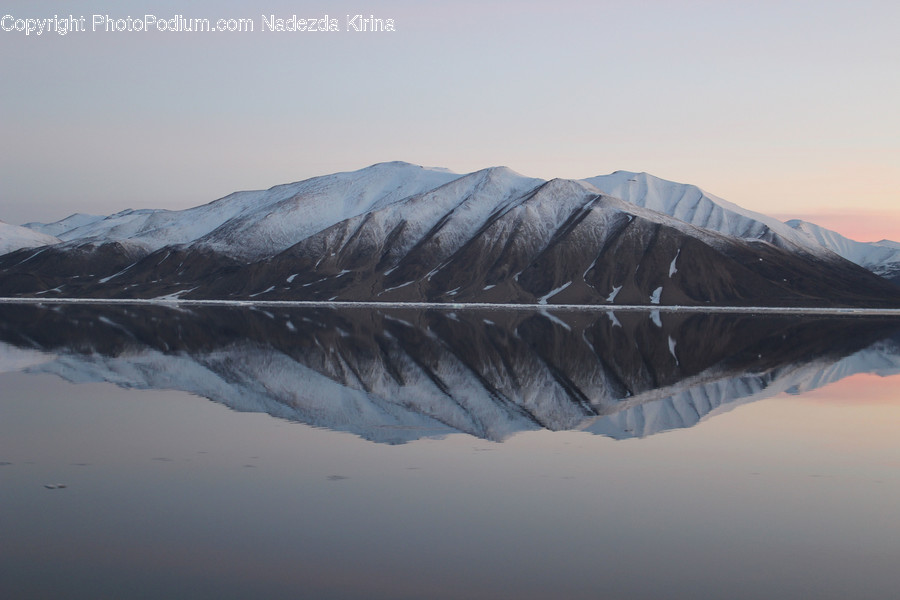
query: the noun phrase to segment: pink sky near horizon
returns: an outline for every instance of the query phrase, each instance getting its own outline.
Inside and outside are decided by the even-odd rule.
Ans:
[[[865,242],[876,242],[884,240],[896,241],[900,242],[900,212],[880,211],[862,211],[858,212],[778,213],[770,215],[782,221],[797,219],[804,220],[837,232],[846,237],[856,241]]]

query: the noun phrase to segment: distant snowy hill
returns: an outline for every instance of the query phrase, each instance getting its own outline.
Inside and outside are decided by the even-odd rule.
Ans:
[[[32,230],[28,228],[9,224],[4,222],[0,221],[0,255],[24,248],[33,248],[56,244],[60,242],[56,237]]]
[[[704,191],[696,186],[664,180],[645,173],[636,173],[625,171],[617,171],[611,174],[584,179],[604,193],[643,207],[669,215],[699,227],[742,239],[766,240],[779,246],[795,249],[802,248],[817,255],[822,253],[821,245],[813,243],[805,236],[778,220],[743,208]]]
[[[822,246],[865,268],[881,276],[900,283],[900,245],[896,242],[885,240],[878,242],[858,242],[845,237],[835,232],[806,221],[798,220],[786,221],[787,225],[807,235]]]
[[[80,213],[76,213],[59,221],[47,224],[34,222],[25,224],[24,227],[31,229],[38,232],[53,236],[58,238],[62,235],[68,232],[108,218],[106,217]]]
[[[511,302],[515,303],[804,305],[896,306],[900,290],[870,273],[884,266],[869,252],[865,270],[843,259],[847,245],[823,242],[828,239],[728,203],[693,186],[666,181],[644,174],[624,172],[582,180],[537,180],[498,166],[463,175],[394,161],[352,172],[333,174],[255,192],[239,192],[202,206],[182,211],[128,210],[104,218],[78,214],[53,224],[27,224],[31,235],[56,235],[26,245],[10,233],[7,248],[19,252],[0,257],[0,295],[23,295],[341,300]]]
[[[802,248],[813,254],[821,254],[823,248],[888,279],[900,281],[900,243],[888,241],[869,243],[853,241],[835,232],[805,221],[794,220],[784,223],[766,215],[742,208],[692,185],[664,180],[645,173],[618,171],[611,174],[584,179],[605,193],[691,223],[697,226],[744,239],[756,239],[768,241],[784,247]]]

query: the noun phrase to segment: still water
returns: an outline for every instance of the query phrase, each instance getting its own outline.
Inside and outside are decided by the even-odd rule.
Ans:
[[[206,309],[0,306],[0,598],[887,598],[900,596],[900,377],[900,321],[882,318],[620,313],[553,313]]]

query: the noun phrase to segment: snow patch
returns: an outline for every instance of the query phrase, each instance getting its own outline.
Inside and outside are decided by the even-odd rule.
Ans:
[[[435,274],[445,265],[441,264],[436,267],[427,274],[426,273],[426,278],[429,282]]]
[[[327,280],[328,278],[329,277],[325,277],[309,283],[303,284],[302,283],[302,287],[308,287]]]
[[[54,288],[37,292],[36,293],[35,295],[41,295],[53,292],[60,293],[62,293],[62,288],[65,287],[65,284],[61,284],[61,285]]]
[[[581,277],[586,280],[587,276],[587,275],[596,265],[598,258],[599,260],[600,254],[598,254],[594,259],[592,262],[584,272]]]
[[[660,304],[660,300],[663,287],[661,286],[654,290],[650,297],[650,303],[656,305]]]
[[[405,287],[414,283],[414,279],[413,281],[408,281],[396,286],[384,289],[383,291],[378,294],[379,296],[388,292]]]
[[[680,254],[681,249],[679,248],[670,264],[668,273],[670,278],[677,272],[676,262]]]
[[[573,281],[570,281],[551,291],[547,294],[538,300],[538,304],[543,305],[547,304],[547,300],[552,297],[561,292],[571,285]]]
[[[606,299],[606,301],[610,303],[614,302],[615,298],[622,288],[623,286],[621,285],[619,286],[614,286],[611,292]]]
[[[124,273],[134,266],[134,264],[132,264],[118,272],[114,274],[104,278],[98,280],[99,283],[105,283],[114,278]]]
[[[180,290],[169,294],[156,297],[152,299],[152,301],[161,302],[168,302],[175,301],[179,300],[181,295],[188,293],[196,289],[196,287],[188,289]]]
[[[271,286],[265,290],[254,294],[252,294],[248,297],[256,297],[270,292],[274,290],[276,286],[272,285],[274,286]]]

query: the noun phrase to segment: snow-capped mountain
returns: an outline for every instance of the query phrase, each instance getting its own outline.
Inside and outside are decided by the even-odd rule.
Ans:
[[[741,404],[795,390],[810,390],[859,372],[894,374],[900,372],[899,323],[885,319],[769,317],[621,311],[605,313],[475,310],[457,311],[203,308],[186,310],[159,306],[115,307],[0,305],[0,359],[14,368],[57,375],[74,382],[107,381],[127,388],[183,390],[220,402],[236,410],[258,412],[336,430],[349,431],[373,441],[395,443],[458,432],[500,441],[520,431],[539,429],[580,429],[617,438],[642,437],[669,429],[689,426]]]
[[[884,240],[877,242],[860,242],[844,237],[838,233],[806,221],[800,220],[791,220],[786,222],[787,225],[805,234],[822,246],[829,249],[847,259],[881,276],[900,283],[900,243]]]
[[[52,236],[57,238],[66,233],[99,221],[106,219],[108,217],[79,213],[77,213],[58,221],[49,224],[35,222],[27,223],[22,226],[38,232]]]
[[[900,278],[900,244],[886,240],[872,243],[855,241],[820,226],[800,220],[791,220],[784,223],[766,215],[745,209],[707,192],[696,186],[664,180],[645,173],[618,171],[611,174],[584,179],[605,193],[677,218],[701,227],[743,239],[760,239],[788,248],[801,248],[813,254],[821,254],[823,248],[888,279],[894,280]]]
[[[24,248],[34,248],[56,244],[60,242],[59,238],[24,227],[13,225],[0,221],[0,255]]]
[[[625,171],[617,171],[611,174],[593,177],[584,180],[604,193],[626,201],[679,219],[699,227],[741,239],[766,241],[795,251],[801,249],[817,254],[823,254],[821,244],[811,243],[809,238],[777,219],[745,209],[704,191],[696,186],[664,180],[645,173],[636,173]]]
[[[383,163],[351,173],[340,173],[274,187],[268,190],[237,192],[205,205],[181,211],[159,210],[126,210],[104,218],[85,215],[76,215],[49,225],[30,223],[26,227],[54,235],[63,241],[79,244],[90,242],[96,244],[115,242],[132,244],[151,252],[167,246],[195,244],[241,260],[253,260],[272,255],[335,223],[428,190],[459,177],[459,175],[440,169],[429,169],[405,163]]]
[[[29,224],[34,231],[53,232],[62,243],[0,256],[0,295],[218,298],[276,300],[474,301],[500,303],[803,305],[894,306],[900,304],[900,289],[830,251],[803,231],[727,203],[696,188],[623,171],[586,180],[535,180],[499,166],[464,175],[402,163],[384,163],[354,172],[324,176],[259,192],[243,192],[185,211],[129,210],[103,219],[79,215],[51,225]]]

